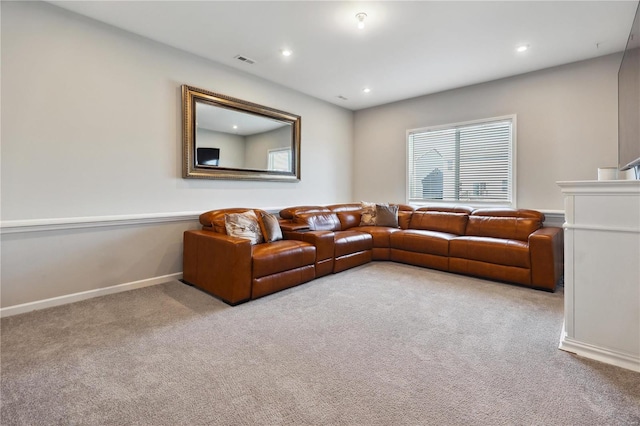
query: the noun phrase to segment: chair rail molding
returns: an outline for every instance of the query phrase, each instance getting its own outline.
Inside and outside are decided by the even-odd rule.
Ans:
[[[175,212],[173,213],[159,213],[105,216],[42,219],[22,220],[13,220],[0,222],[0,234],[6,234],[74,229],[83,228],[89,228],[109,226],[119,226],[148,224],[168,222],[178,222],[196,220],[201,212]]]
[[[544,226],[553,227],[562,227],[565,221],[565,212],[562,210],[548,210],[540,209],[539,211],[543,213],[545,216]]]
[[[197,211],[152,213],[120,215],[77,217],[0,221],[0,234],[8,234],[34,232],[64,230],[113,226],[139,225],[160,223],[189,221],[198,220],[200,214],[207,210],[201,210]],[[283,207],[259,207],[270,213],[278,213]]]

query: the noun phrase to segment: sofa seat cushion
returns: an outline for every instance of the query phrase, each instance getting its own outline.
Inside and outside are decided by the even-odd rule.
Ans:
[[[472,260],[501,265],[525,268],[530,268],[530,256],[528,243],[523,241],[504,239],[485,237],[478,237],[464,236],[450,240],[450,257]]]
[[[334,236],[335,248],[335,258],[367,250],[371,250],[373,246],[373,239],[371,235],[367,233],[348,230],[346,231],[337,231]]]
[[[457,237],[457,235],[440,232],[421,230],[408,229],[393,233],[390,237],[391,248],[414,252],[443,256],[448,256],[449,252],[449,241]]]
[[[394,233],[400,231],[400,228],[395,228],[376,226],[362,226],[357,228],[358,231],[367,233],[371,235],[373,239],[373,248],[390,248],[390,236]]]
[[[306,242],[294,240],[280,240],[275,242],[260,244],[252,246],[252,256],[253,278],[259,278],[305,266],[314,264],[316,256],[316,248],[311,244]]]

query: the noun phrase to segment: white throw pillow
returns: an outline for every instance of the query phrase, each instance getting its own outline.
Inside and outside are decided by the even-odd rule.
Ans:
[[[243,213],[231,213],[225,215],[225,228],[228,235],[242,238],[246,238],[250,240],[252,245],[258,244],[264,242],[256,214],[252,209],[248,211]]]
[[[376,226],[376,203],[366,202],[362,201],[361,204],[362,208],[362,212],[360,226]]]

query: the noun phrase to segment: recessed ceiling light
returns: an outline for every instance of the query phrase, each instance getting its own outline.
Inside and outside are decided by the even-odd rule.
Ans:
[[[369,88],[363,88],[363,92],[366,93],[368,93],[372,90]]]
[[[239,127],[237,125],[233,125],[233,129],[237,129]]]
[[[364,21],[367,16],[367,14],[363,12],[362,12],[355,15],[358,21],[358,29],[364,29],[365,25]]]
[[[521,45],[516,48],[516,51],[521,53],[527,51],[529,47],[528,45]]]
[[[283,49],[281,52],[283,56],[287,57],[292,55],[292,51],[288,49]]]

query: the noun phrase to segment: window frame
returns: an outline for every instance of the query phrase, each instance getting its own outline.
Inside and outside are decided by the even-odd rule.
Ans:
[[[272,161],[272,155],[281,152],[288,152],[289,171],[291,170],[293,161],[293,153],[291,148],[285,147],[281,147],[283,148],[278,148],[268,149],[267,151],[268,155],[267,164],[267,170],[272,171],[281,172],[284,170],[279,170],[271,169]]]
[[[409,129],[406,131],[405,140],[405,199],[406,203],[416,207],[439,205],[463,205],[473,207],[500,207],[517,208],[517,114],[511,114],[500,116],[459,122]],[[429,131],[434,131],[448,129],[465,126],[506,120],[511,120],[511,154],[510,159],[511,167],[509,171],[509,175],[511,182],[509,197],[510,201],[489,201],[467,200],[420,200],[411,199],[410,186],[411,179],[410,175],[409,140],[411,134]]]

